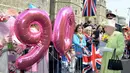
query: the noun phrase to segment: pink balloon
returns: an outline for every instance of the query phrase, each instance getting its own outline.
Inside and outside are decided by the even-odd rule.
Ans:
[[[17,20],[13,17],[11,15],[6,23],[6,25],[10,30],[10,32],[13,36],[14,34],[14,28],[15,20]]]
[[[27,45],[32,45],[30,46],[34,45],[35,47],[28,52],[30,53],[27,53],[27,54],[20,57],[16,60],[16,67],[20,69],[26,69],[26,68],[31,66],[38,61],[43,57],[43,54],[45,54],[49,46],[51,38],[52,32],[52,27],[51,22],[47,13],[44,11],[37,9],[29,9],[27,10],[26,10],[19,15],[16,20],[15,25],[15,33],[19,41]],[[37,24],[39,27],[39,32],[36,33],[32,32],[31,33],[30,26],[33,24]],[[42,45],[43,46],[36,45],[39,44],[39,41]]]
[[[74,14],[72,8],[68,7],[65,7],[61,9],[58,13],[54,24],[54,28],[53,33],[52,40],[54,44],[54,46],[56,49],[60,54],[61,55],[65,54],[70,48],[70,47],[72,44],[72,39],[74,31],[75,25],[75,21]]]
[[[0,22],[0,36],[5,36],[9,34],[10,30],[7,26],[5,22]]]

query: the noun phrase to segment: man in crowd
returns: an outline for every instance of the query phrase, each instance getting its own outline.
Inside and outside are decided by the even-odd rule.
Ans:
[[[91,25],[91,21],[88,21],[84,23],[83,26],[85,28],[89,26],[93,26]]]

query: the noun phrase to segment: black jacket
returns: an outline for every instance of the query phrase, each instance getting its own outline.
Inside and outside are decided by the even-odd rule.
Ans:
[[[122,32],[122,26],[121,25],[116,23],[115,25],[116,29],[116,31]]]

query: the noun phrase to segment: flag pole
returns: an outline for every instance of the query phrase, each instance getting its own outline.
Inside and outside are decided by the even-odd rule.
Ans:
[[[118,18],[117,9],[115,10],[116,14],[116,23],[118,23]]]
[[[128,14],[129,20],[128,27],[130,27],[130,8],[128,8]]]

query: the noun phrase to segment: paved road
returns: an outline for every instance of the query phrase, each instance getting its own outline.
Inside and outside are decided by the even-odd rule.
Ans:
[[[122,73],[130,73],[130,59],[125,59],[123,60],[122,61],[123,65],[123,69]]]

